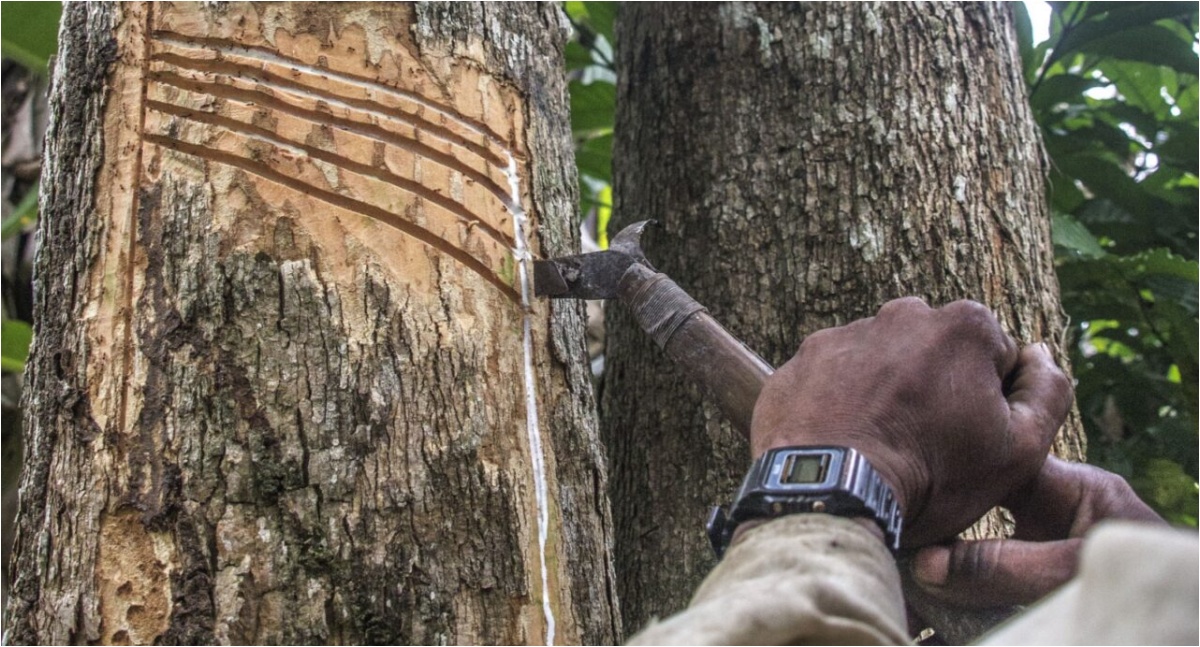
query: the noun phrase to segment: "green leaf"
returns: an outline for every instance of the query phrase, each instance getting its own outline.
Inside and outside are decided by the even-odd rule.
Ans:
[[[1110,101],[1096,106],[1091,112],[1099,121],[1103,121],[1113,127],[1118,127],[1121,123],[1133,126],[1139,133],[1152,134],[1160,128],[1161,122],[1159,118],[1141,108],[1126,102]],[[1128,98],[1129,94],[1120,90],[1126,84],[1122,82],[1118,89],[1122,96]]]
[[[563,9],[574,24],[585,27],[594,34],[605,37],[610,43],[614,42],[614,24],[618,6],[618,2],[587,1],[589,2],[570,1],[563,3]]]
[[[1097,67],[1106,77],[1113,80],[1119,93],[1133,106],[1141,110],[1156,120],[1166,119],[1169,115],[1170,106],[1162,96],[1162,90],[1164,86],[1164,72],[1170,72],[1155,65],[1138,61],[1107,59],[1100,62]],[[1145,125],[1140,123],[1139,128],[1145,132]]]
[[[588,19],[587,2],[577,1],[569,1],[561,3],[565,12],[572,21],[582,23]]]
[[[1069,215],[1057,213],[1052,217],[1052,239],[1055,244],[1067,249],[1083,257],[1095,258],[1103,256],[1105,252],[1100,244],[1087,228]]]
[[[32,338],[32,329],[28,323],[14,320],[5,320],[0,323],[0,342],[2,342],[2,349],[0,349],[0,364],[5,371],[18,372],[22,371],[29,354],[29,349]]]
[[[1011,4],[1015,20],[1015,27],[1019,51],[1023,61],[1027,65],[1033,53],[1034,46],[1031,19],[1027,9],[1023,2],[1016,2]]]
[[[1088,10],[1085,17],[1090,19],[1098,14],[1105,14],[1105,18],[1120,25],[1131,26],[1150,23],[1172,18],[1185,21],[1193,20],[1197,12],[1195,3],[1168,2],[1138,2],[1134,1],[1116,2],[1105,2],[1095,1],[1088,3]]]
[[[1187,474],[1179,464],[1166,459],[1157,458],[1147,461],[1135,478],[1131,479],[1131,484],[1141,497],[1148,502],[1168,520],[1174,523],[1195,527],[1197,523],[1197,481]]]
[[[574,81],[569,84],[570,94],[572,130],[577,137],[603,133],[612,131],[614,121],[616,97],[616,89],[614,85],[602,82],[584,84]]]
[[[47,75],[49,58],[56,52],[58,27],[62,9],[62,2],[5,2],[0,5],[0,47],[4,56],[13,59],[34,73]]]
[[[576,163],[581,174],[587,175],[610,185],[612,178],[612,156],[613,134],[608,134],[591,138],[576,147]]]
[[[1169,301],[1178,305],[1193,317],[1197,315],[1198,296],[1196,283],[1187,279],[1175,276],[1157,275],[1151,275],[1144,278],[1140,283],[1150,290],[1156,302]]]
[[[1080,44],[1077,51],[1118,59],[1136,61],[1172,68],[1180,72],[1196,75],[1198,63],[1190,42],[1179,39],[1173,31],[1157,25],[1145,25],[1137,27],[1129,28]]]
[[[1130,159],[1133,153],[1141,150],[1141,146],[1135,143],[1124,130],[1104,120],[1094,120],[1088,125],[1069,128],[1063,127],[1054,128],[1045,133],[1045,145],[1052,159],[1061,159],[1068,155],[1085,154],[1106,157],[1105,152],[1109,151],[1120,159]]]
[[[1195,175],[1200,174],[1197,156],[1197,143],[1200,139],[1200,133],[1195,123],[1179,123],[1170,125],[1165,132],[1167,139],[1154,147],[1155,153],[1159,155],[1162,161],[1179,167]]]
[[[1073,25],[1070,29],[1064,30],[1062,38],[1057,43],[1051,56],[1053,60],[1058,60],[1073,52],[1082,51],[1095,41],[1152,23],[1160,19],[1176,17],[1187,17],[1195,13],[1196,5],[1192,3],[1158,2],[1136,3],[1110,3],[1114,6],[1105,7],[1108,3],[1091,2],[1087,7],[1090,12],[1084,14],[1085,22]],[[1101,13],[1094,12],[1099,9],[1107,9]]]
[[[7,240],[19,233],[36,220],[39,189],[38,184],[27,191],[21,201],[0,226],[0,240]]]
[[[1183,258],[1173,254],[1167,249],[1154,249],[1132,256],[1120,258],[1118,262],[1134,272],[1136,276],[1145,276],[1156,275],[1171,276],[1187,280],[1194,284],[1200,281],[1200,270],[1196,261]]]
[[[1195,190],[1188,188],[1189,179],[1195,179],[1195,174],[1190,174],[1179,168],[1177,161],[1164,154],[1160,148],[1156,147],[1155,151],[1159,156],[1159,166],[1155,171],[1143,177],[1139,184],[1141,189],[1150,193],[1177,207],[1184,207],[1193,216],[1197,211],[1197,198]]]
[[[1200,84],[1194,82],[1186,87],[1179,90],[1175,97],[1176,106],[1180,111],[1179,119],[1186,122],[1190,122],[1194,123],[1197,119],[1198,109],[1200,109]]]
[[[1179,303],[1164,300],[1160,303],[1156,303],[1151,310],[1156,328],[1160,333],[1164,333],[1175,364],[1184,367],[1182,381],[1189,382],[1194,390],[1197,379],[1196,367],[1200,357],[1200,345],[1198,341],[1196,316]],[[1194,286],[1191,298],[1195,298]]]
[[[590,25],[594,28],[597,33],[605,37],[611,43],[615,42],[614,31],[615,20],[618,8],[618,2],[607,2],[595,1],[593,2],[586,2]]]
[[[1102,85],[1100,81],[1071,74],[1063,74],[1046,78],[1035,90],[1030,98],[1030,102],[1035,110],[1048,110],[1061,102],[1080,103],[1085,99],[1084,92],[1092,88]]]
[[[1136,2],[1104,2],[1092,1],[1083,3],[1083,10],[1082,19],[1090,19],[1120,8],[1128,8],[1140,4]]]
[[[1065,260],[1057,270],[1063,287],[1064,301],[1071,300],[1083,313],[1073,312],[1071,316],[1086,320],[1097,319],[1118,319],[1134,324],[1143,318],[1143,307],[1147,301],[1144,291],[1149,291],[1151,303],[1173,302],[1186,309],[1195,309],[1198,270],[1196,261],[1183,258],[1165,249],[1155,249],[1127,256],[1111,254]],[[1106,310],[1115,314],[1104,315]]]
[[[1023,59],[1024,74],[1027,84],[1031,85],[1035,83],[1038,77],[1038,73],[1041,69],[1051,45],[1051,40],[1046,40],[1034,47],[1028,59]]]
[[[1178,209],[1168,202],[1143,189],[1121,164],[1107,156],[1086,153],[1053,157],[1053,162],[1057,169],[1070,178],[1078,179],[1097,197],[1106,199],[1134,217],[1139,224],[1152,228],[1148,233],[1168,237],[1195,228],[1194,211],[1189,224],[1179,222]],[[1078,211],[1070,210],[1096,234],[1103,233],[1090,226],[1094,223]]]
[[[1155,328],[1166,343],[1166,348],[1174,364],[1179,368],[1180,378],[1179,382],[1180,390],[1186,403],[1186,409],[1194,419],[1200,402],[1197,378],[1200,349],[1197,332],[1197,319],[1193,310],[1190,314],[1179,304],[1168,301],[1155,304],[1152,312]]]
[[[580,70],[593,64],[591,51],[575,40],[567,42],[564,53],[565,55],[566,69],[569,71]]]
[[[1051,205],[1055,210],[1064,213],[1072,213],[1082,204],[1086,201],[1086,197],[1081,190],[1077,187],[1072,179],[1052,165],[1047,182]]]
[[[1109,198],[1118,204],[1126,207],[1126,201],[1133,198],[1139,193],[1135,182],[1122,167],[1113,161],[1094,154],[1083,153],[1059,156],[1054,161],[1066,175],[1081,180],[1092,192]],[[1136,208],[1126,209],[1136,213]]]
[[[611,185],[607,185],[598,193],[597,198],[599,203],[597,211],[597,240],[598,244],[601,249],[607,249],[609,245],[607,230],[612,211],[612,189]]]

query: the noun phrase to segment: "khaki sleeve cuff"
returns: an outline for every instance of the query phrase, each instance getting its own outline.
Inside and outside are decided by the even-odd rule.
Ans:
[[[875,535],[852,520],[821,514],[797,514],[777,519],[749,531],[702,583],[687,609],[661,622],[652,622],[628,644],[908,644],[903,600],[898,572],[892,555]]]

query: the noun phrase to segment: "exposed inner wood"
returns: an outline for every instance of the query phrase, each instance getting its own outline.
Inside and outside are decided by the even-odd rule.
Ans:
[[[620,626],[612,600],[604,477],[583,356],[579,309],[522,304],[516,214],[528,215],[523,238],[536,256],[545,243],[566,252],[575,179],[558,171],[569,157],[560,62],[551,57],[563,35],[544,31],[552,12],[537,5],[434,7],[388,4],[130,3],[70,8],[66,20],[95,26],[77,33],[96,39],[64,48],[66,66],[84,64],[75,52],[111,52],[97,83],[76,88],[84,103],[58,108],[77,123],[96,124],[81,157],[52,157],[58,185],[74,189],[94,163],[96,185],[78,185],[80,204],[49,200],[62,208],[47,254],[77,290],[46,284],[66,317],[48,325],[33,382],[80,385],[67,414],[55,400],[31,407],[37,428],[31,461],[45,491],[24,523],[21,641],[109,643],[294,642],[471,643],[612,642]],[[39,560],[31,531],[56,538],[54,560]],[[534,90],[550,92],[538,108],[526,101]],[[103,105],[92,122],[74,114]]]
[[[511,123],[520,110],[488,111],[488,105],[515,106],[512,96],[491,96],[469,116],[412,90],[421,87],[442,87],[438,82],[403,79],[408,88],[364,75],[361,39],[343,35],[348,42],[320,48],[295,46],[308,60],[281,55],[274,48],[259,46],[242,31],[243,44],[206,26],[203,34],[184,34],[156,29],[150,41],[146,140],[198,156],[206,155],[291,188],[390,224],[471,268],[514,299],[511,220],[504,170],[515,155],[511,145],[501,141],[495,131],[518,132]],[[190,28],[187,20],[167,13],[160,23]],[[411,73],[417,69],[413,61],[402,61],[396,66]],[[446,94],[458,96],[459,87],[444,87]],[[499,84],[491,83],[496,95],[504,94]],[[277,32],[271,37],[279,41],[287,37]],[[326,50],[347,55],[331,57]]]

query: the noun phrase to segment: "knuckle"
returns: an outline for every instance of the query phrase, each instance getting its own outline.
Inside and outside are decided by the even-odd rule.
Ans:
[[[999,559],[1000,543],[996,541],[963,542],[955,546],[949,561],[948,582],[963,584],[982,581],[988,581],[996,572]]]
[[[992,310],[979,302],[968,300],[959,300],[940,309],[939,313],[946,318],[953,335],[984,344],[997,353],[1016,354],[1016,345],[1003,330],[998,319]]]
[[[1097,508],[1105,508],[1120,504],[1131,498],[1137,499],[1136,494],[1127,480],[1120,475],[1089,464],[1079,463],[1072,465],[1079,475],[1079,480],[1085,484],[1087,498],[1095,502]]]
[[[1046,418],[1060,424],[1069,412],[1074,399],[1074,384],[1071,378],[1057,364],[1048,366],[1032,379],[1036,380],[1034,384]]]
[[[797,354],[808,352],[828,346],[832,344],[837,344],[839,339],[841,339],[845,330],[845,326],[839,327],[824,328],[810,334],[802,341]]]
[[[1097,476],[1099,489],[1112,498],[1119,498],[1133,491],[1127,480],[1123,476],[1097,468],[1095,472]]]
[[[981,303],[971,300],[959,300],[941,308],[941,312],[952,319],[961,326],[968,327],[979,331],[1000,332],[999,322],[992,310]]]
[[[1052,378],[1056,387],[1068,392],[1073,391],[1074,387],[1073,381],[1062,367],[1055,361],[1053,364]]]
[[[932,312],[932,308],[919,296],[902,296],[902,298],[891,300],[882,305],[876,317],[882,320],[896,319],[921,316],[926,313]]]
[[[908,296],[888,301],[881,307],[878,313],[880,317],[897,315],[903,313],[927,312],[931,310],[927,303],[921,298],[913,296]]]
[[[1064,413],[1069,408],[1074,397],[1074,383],[1061,368],[1056,366],[1051,376],[1051,385],[1054,390],[1061,398],[1061,405]]]

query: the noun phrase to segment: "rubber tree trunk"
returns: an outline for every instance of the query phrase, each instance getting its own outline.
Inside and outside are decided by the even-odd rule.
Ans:
[[[7,638],[14,643],[473,643],[612,642],[621,632],[613,591],[605,475],[583,347],[582,309],[576,304],[529,303],[524,257],[571,251],[576,196],[561,53],[566,33],[555,5],[131,3],[66,6],[54,86],[37,270],[37,331],[25,404],[29,431]]]
[[[1022,342],[1049,341],[1064,367],[1063,323],[1052,259],[1040,144],[1027,104],[1009,10],[1003,4],[748,3],[684,4],[624,4],[618,20],[618,108],[615,145],[615,227],[648,217],[661,221],[665,230],[647,242],[648,258],[710,309],[714,316],[776,366],[790,358],[807,333],[870,315],[889,299],[915,294],[935,306],[968,297],[993,307],[1006,329]],[[617,546],[618,592],[629,631],[682,608],[714,562],[702,529],[708,506],[728,502],[749,464],[747,444],[632,325],[625,310],[609,307],[607,362],[602,401],[602,427],[609,453]],[[1067,456],[1081,457],[1082,434],[1074,413],[1056,449]],[[979,531],[994,534],[1003,525],[993,517]]]

